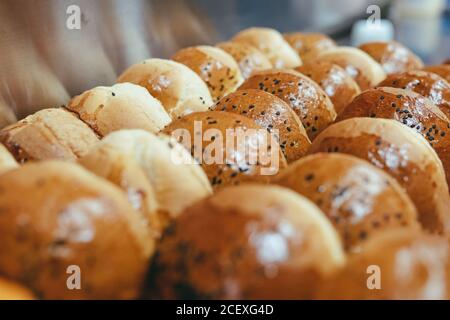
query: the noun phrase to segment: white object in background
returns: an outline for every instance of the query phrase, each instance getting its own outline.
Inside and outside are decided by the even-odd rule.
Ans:
[[[394,37],[394,29],[393,25],[389,20],[381,19],[376,19],[374,20],[369,19],[365,20],[360,20],[355,23],[352,28],[351,37],[351,42],[353,46],[358,46],[363,43],[375,41],[391,41]]]

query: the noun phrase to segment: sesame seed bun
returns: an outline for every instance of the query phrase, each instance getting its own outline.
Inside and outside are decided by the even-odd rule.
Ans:
[[[377,233],[390,229],[407,228],[419,228],[416,209],[406,193],[394,179],[381,170],[362,160],[352,156],[336,153],[317,153],[303,158],[293,163],[275,179],[275,183],[293,190],[306,197],[317,204],[334,225],[339,233],[347,250],[357,251],[362,243]]]
[[[235,35],[232,39],[233,42],[241,42],[249,44],[260,50],[271,62],[274,68],[293,68],[302,64],[301,59],[295,51],[277,30],[267,28],[248,28]]]
[[[212,98],[206,85],[197,74],[183,64],[169,60],[152,58],[130,67],[118,78],[118,82],[130,82],[142,86],[148,90],[151,95],[160,101],[168,113],[173,119],[193,112],[205,111],[212,103]]]
[[[158,132],[172,120],[159,101],[151,96],[145,88],[131,83],[122,83],[107,87],[97,87],[87,91],[78,96],[74,97],[68,104],[68,109],[76,113],[85,122],[99,134],[103,136],[113,131],[124,129],[143,129],[154,133]]]
[[[218,43],[217,47],[225,51],[232,56],[239,66],[242,75],[244,79],[247,79],[250,75],[256,71],[271,69],[272,65],[269,59],[259,50],[255,47],[246,43],[240,42],[235,42],[230,41],[226,42]]]
[[[363,51],[359,49],[351,47],[337,47],[320,52],[318,59],[337,64],[346,70],[349,75],[357,82],[361,90],[363,91],[376,85],[385,79],[386,75],[380,64],[376,62],[373,58]]]
[[[213,101],[217,101],[222,97],[227,94],[234,91],[243,81],[239,66],[232,56],[225,51],[219,48],[210,46],[196,46],[182,49],[173,55],[172,59],[187,66],[200,76],[207,85],[212,97]]]
[[[436,153],[427,141],[422,136],[412,129],[394,120],[370,118],[352,118],[334,124],[327,128],[317,137],[309,150],[310,154],[320,152],[339,152],[349,154],[368,161],[394,177],[401,186],[405,188],[419,212],[419,220],[424,228],[430,231],[442,233],[450,230],[450,198],[444,170],[441,162]]]
[[[18,167],[18,165],[15,159],[14,158],[5,147],[1,144],[0,145],[0,174],[14,168]]]
[[[336,122],[349,118],[362,117],[383,118],[396,120],[420,133],[429,142],[436,152],[441,160],[447,177],[447,182],[450,186],[450,121],[441,110],[437,107],[428,99],[412,91],[394,88],[384,87],[367,90],[355,98],[352,103],[339,113]]]
[[[360,253],[350,257],[345,268],[323,283],[316,298],[321,299],[349,299],[353,300],[368,299],[411,300],[415,299],[424,300],[450,299],[450,252],[449,243],[444,238],[406,229],[377,234],[365,243]]]
[[[440,65],[435,65],[427,66],[424,68],[422,69],[425,71],[434,73],[440,76],[445,79],[446,79],[447,82],[450,82],[450,65],[442,64]]]
[[[0,278],[0,300],[34,300],[35,298],[34,294],[27,288],[26,288],[19,284],[11,281],[4,278]]]
[[[272,175],[276,174],[286,166],[286,161],[274,136],[265,129],[256,124],[254,120],[234,113],[218,111],[208,111],[210,112],[195,113],[174,121],[164,129],[163,133],[174,136],[191,154],[202,166],[212,185],[215,189],[230,185],[236,185],[246,181],[252,181],[269,182]]]
[[[380,87],[392,87],[410,90],[430,99],[435,105],[439,107],[442,112],[450,119],[450,84],[445,79],[434,73],[418,70],[413,71],[409,71],[388,76],[384,81],[379,84]]]
[[[94,144],[98,142],[98,138],[92,129],[79,119],[72,113],[64,109],[51,108],[39,111],[14,124],[7,127],[0,131],[0,140],[15,158],[18,162],[22,163],[31,160],[41,160],[54,159],[69,160],[73,161],[87,152]]]
[[[317,58],[318,55],[321,51],[336,47],[338,45],[331,38],[324,34],[320,33],[314,33],[295,32],[283,34],[284,38],[299,55],[304,63],[306,63]]]
[[[423,64],[422,60],[409,49],[400,43],[393,41],[389,41],[385,42],[370,42],[362,44],[359,48],[368,54],[381,65],[384,70],[388,75],[407,71],[417,69],[423,68]]]
[[[289,163],[305,155],[311,143],[299,118],[289,105],[276,96],[260,90],[251,89],[239,90],[224,97],[211,108],[216,111],[225,111],[243,115],[254,120],[259,125],[269,131],[278,130],[277,139],[280,145],[282,151]]]
[[[274,186],[253,185],[226,188],[187,209],[174,223],[163,238],[154,264],[150,273],[151,279],[149,287],[153,289],[153,296],[165,299],[191,299],[195,298],[230,299],[303,299],[311,297],[320,279],[333,273],[344,264],[345,258],[338,235],[321,211],[312,203],[290,190]]]
[[[333,104],[321,87],[309,78],[302,74],[293,70],[267,70],[253,75],[243,83],[239,89],[259,89],[275,95],[285,101],[296,112],[305,128],[310,139],[313,140],[316,135],[327,126],[334,121],[336,114]]]
[[[355,98],[361,91],[355,80],[350,76],[347,73],[344,69],[336,64],[330,62],[318,60],[312,60],[295,69],[295,70],[307,76],[320,85],[323,90],[324,90],[331,100],[336,111],[339,112]]]
[[[203,170],[193,160],[187,151],[175,141],[166,136],[157,136],[142,130],[123,130],[114,132],[105,137],[89,154],[80,160],[81,164],[93,172],[109,180],[124,189],[128,195],[130,202],[146,217],[153,235],[159,237],[164,226],[172,219],[176,217],[183,211],[185,207],[211,194],[211,187]],[[177,159],[186,161],[178,163]]]
[[[22,283],[33,290],[42,299],[128,299],[137,298],[154,245],[141,219],[129,204],[125,196],[118,188],[106,181],[93,175],[77,165],[69,162],[46,161],[37,163],[31,163],[5,173],[0,180],[0,273],[10,279]],[[70,266],[78,266],[81,273],[81,290],[69,290],[67,286],[69,275],[66,270]]]

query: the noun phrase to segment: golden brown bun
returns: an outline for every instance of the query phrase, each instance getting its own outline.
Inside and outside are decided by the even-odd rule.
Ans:
[[[234,42],[230,41],[228,42],[222,42],[216,46],[225,51],[233,57],[239,65],[241,73],[244,79],[247,79],[252,73],[256,71],[260,71],[273,68],[269,59],[260,51],[255,47],[251,45],[241,42]]]
[[[165,136],[157,136],[142,130],[123,130],[112,133],[105,137],[90,153],[80,160],[81,164],[93,172],[109,180],[126,191],[133,206],[140,211],[149,223],[153,235],[159,237],[163,227],[172,219],[178,215],[189,205],[211,194],[211,187],[205,174],[199,165],[193,164],[193,160],[187,151],[175,141]],[[179,158],[186,162],[182,163],[175,162]]]
[[[172,59],[187,66],[201,77],[208,87],[214,102],[218,100],[225,95],[233,91],[242,83],[243,79],[238,65],[231,55],[230,55],[222,49],[210,46],[196,46],[182,49],[175,54]]]
[[[440,76],[445,79],[446,79],[447,82],[450,82],[450,65],[444,64],[440,64],[442,65],[435,65],[427,66],[424,68],[422,69],[425,71],[434,73]]]
[[[255,74],[244,82],[239,89],[259,89],[274,94],[289,104],[299,117],[305,128],[310,139],[313,140],[318,133],[334,121],[336,114],[333,104],[324,91],[312,80],[298,72],[291,70],[269,70]]]
[[[257,124],[271,132],[278,129],[277,139],[280,145],[282,151],[289,163],[305,155],[311,143],[299,118],[289,105],[276,96],[260,90],[252,89],[245,90],[239,90],[226,96],[216,103],[212,109],[216,111],[225,111],[243,115],[254,120]]]
[[[201,164],[213,187],[217,189],[229,185],[236,185],[246,181],[253,181],[268,182],[271,176],[276,174],[286,166],[286,161],[274,136],[258,125],[252,119],[234,113],[218,111],[208,111],[210,112],[195,113],[174,121],[162,131],[166,134],[172,135],[189,150],[194,158]],[[249,139],[237,139],[235,135],[246,136]],[[228,135],[226,130],[235,132],[234,137]]]
[[[450,186],[450,121],[440,109],[431,103],[431,101],[412,91],[394,88],[382,87],[374,89],[368,90],[362,93],[354,99],[352,103],[339,113],[336,122],[349,118],[362,117],[383,118],[396,120],[414,129],[427,139],[435,150],[442,161],[447,178],[447,182]]]
[[[302,58],[303,63],[307,63],[311,60],[316,59],[318,55],[321,51],[329,49],[337,46],[334,40],[324,34],[318,33],[312,33],[295,32],[289,33],[283,35],[285,39],[298,54]]]
[[[0,174],[7,171],[17,167],[19,166],[14,158],[5,147],[1,144],[0,145]]]
[[[307,76],[320,85],[330,98],[335,108],[336,112],[340,112],[343,108],[351,102],[355,96],[359,94],[361,91],[355,80],[350,76],[349,76],[345,70],[336,64],[330,62],[318,60],[311,60],[295,70]]]
[[[352,156],[338,153],[317,153],[303,158],[292,164],[275,179],[275,183],[293,190],[306,197],[318,205],[335,226],[342,238],[346,250],[357,250],[361,244],[375,234],[386,230],[406,227],[411,228],[419,228],[416,209],[406,193],[394,179],[381,170],[362,160]]]
[[[360,253],[350,257],[347,266],[334,276],[323,282],[319,293],[315,298],[324,299],[403,299],[407,300],[416,299],[450,299],[450,250],[448,241],[440,237],[421,233],[408,229],[403,229],[379,234],[366,242]],[[376,278],[380,279],[378,290],[372,287],[377,283]]]
[[[348,74],[357,82],[361,90],[363,91],[376,85],[382,81],[387,76],[380,64],[376,62],[373,58],[363,51],[352,47],[337,47],[320,52],[318,59],[323,61],[327,61],[338,65],[345,69]]]
[[[386,119],[360,118],[354,118],[342,121],[332,125],[326,129],[317,137],[309,150],[310,154],[321,152],[338,152],[352,155],[368,161],[393,176],[401,186],[405,188],[419,212],[419,220],[425,229],[434,232],[441,232],[450,231],[450,198],[444,170],[436,153],[423,137],[413,130],[394,120]]]
[[[390,75],[384,81],[379,84],[380,87],[394,87],[413,91],[423,96],[428,98],[444,112],[450,120],[450,84],[445,79],[434,73],[417,70]]]
[[[311,202],[289,190],[275,186],[245,185],[224,189],[189,208],[178,218],[164,236],[152,269],[150,286],[154,291],[154,296],[165,299],[190,299],[194,298],[231,299],[300,299],[311,298],[319,279],[334,272],[343,264],[345,259],[338,235],[321,211]]]
[[[78,96],[74,97],[68,104],[68,109],[76,113],[85,122],[100,135],[104,136],[110,132],[122,129],[142,129],[157,133],[169,123],[171,119],[159,101],[151,96],[145,88],[131,83],[122,83],[107,87],[97,87],[87,91]]]
[[[86,153],[98,140],[96,134],[83,122],[72,113],[62,108],[52,108],[39,111],[14,124],[7,127],[0,131],[0,140],[12,154],[18,162],[23,163],[32,160],[45,160],[50,159],[75,160]]]
[[[106,181],[93,175],[77,165],[69,162],[45,161],[37,163],[30,163],[4,174],[0,180],[0,269],[0,273],[13,280],[21,282],[37,293],[39,297],[47,299],[124,299],[137,298],[154,244],[148,233],[142,220],[129,204],[125,196],[118,188]],[[68,266],[79,266],[81,273],[81,290],[69,290],[67,284],[70,276],[67,272]]]
[[[278,31],[268,28],[248,28],[235,35],[232,40],[234,42],[246,43],[255,47],[265,54],[272,64],[274,68],[293,68],[302,64],[301,58],[298,55]]]
[[[362,44],[359,48],[368,54],[382,66],[387,75],[411,70],[420,69],[424,67],[422,60],[409,49],[400,43],[393,41],[386,42],[370,42]]]
[[[159,100],[172,118],[176,118],[194,112],[204,111],[212,105],[212,98],[206,85],[200,77],[194,72],[183,64],[169,60],[152,58],[134,65],[129,68],[118,78],[118,82],[130,82],[145,87],[153,97]]]
[[[34,300],[35,298],[34,294],[28,289],[17,283],[8,280],[4,278],[0,278],[0,300]]]

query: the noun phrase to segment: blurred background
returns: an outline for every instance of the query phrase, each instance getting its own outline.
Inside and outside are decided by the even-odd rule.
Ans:
[[[379,37],[384,38],[393,38],[403,43],[422,57],[427,64],[439,63],[450,56],[450,0],[251,0],[41,0],[37,1],[21,0],[0,0],[0,126],[42,108],[64,105],[70,97],[95,86],[113,84],[116,78],[127,66],[149,57],[169,57],[180,48],[198,44],[212,44],[227,39],[240,30],[252,26],[265,26],[275,28],[281,32],[302,31],[322,32],[331,36],[341,44],[356,44]],[[381,29],[377,31],[366,30],[366,24],[356,23],[371,16],[367,11],[369,5],[378,5],[383,20]],[[68,21],[74,12],[73,5],[80,9],[80,28],[68,28]]]

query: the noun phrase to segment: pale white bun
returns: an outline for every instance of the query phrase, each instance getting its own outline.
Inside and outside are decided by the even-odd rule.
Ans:
[[[153,58],[134,65],[129,68],[118,78],[118,82],[130,82],[145,87],[153,97],[159,100],[172,118],[176,118],[194,112],[206,111],[212,104],[212,98],[206,85],[198,75],[185,65],[170,60]]]
[[[78,114],[81,119],[89,125],[99,134],[103,136],[113,131],[124,129],[142,129],[156,133],[170,123],[171,119],[160,102],[149,94],[145,88],[131,83],[120,83],[110,87],[100,86],[87,91],[73,98],[69,103],[67,108]]]
[[[18,167],[18,164],[14,158],[4,146],[3,144],[0,144],[0,174],[11,169]]]
[[[270,28],[260,28],[257,27],[246,29],[240,32],[233,37],[232,41],[247,43],[254,46],[267,56],[270,61],[275,68],[294,68],[300,66],[302,63],[301,58],[283,37],[282,34],[275,30]]]

